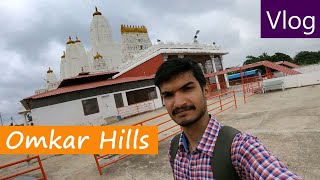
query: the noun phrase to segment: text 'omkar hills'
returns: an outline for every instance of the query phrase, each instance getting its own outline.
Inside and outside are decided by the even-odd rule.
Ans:
[[[156,126],[37,126],[21,127],[15,126],[17,127],[0,127],[0,154],[158,154],[158,130]]]

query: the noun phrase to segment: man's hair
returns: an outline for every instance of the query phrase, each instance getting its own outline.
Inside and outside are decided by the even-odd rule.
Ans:
[[[206,80],[200,67],[197,63],[189,59],[183,58],[178,58],[176,59],[172,59],[168,60],[161,64],[156,73],[154,81],[155,85],[160,88],[160,84],[164,82],[168,81],[172,78],[183,73],[190,72],[192,72],[194,76],[199,83],[201,88],[205,87],[206,81]]]

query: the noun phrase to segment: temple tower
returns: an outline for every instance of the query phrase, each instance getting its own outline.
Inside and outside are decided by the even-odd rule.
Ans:
[[[153,45],[152,44],[149,37],[147,29],[145,26],[137,26],[121,25],[121,33],[122,53],[122,61],[123,63],[133,58],[134,54],[137,54],[146,49]]]

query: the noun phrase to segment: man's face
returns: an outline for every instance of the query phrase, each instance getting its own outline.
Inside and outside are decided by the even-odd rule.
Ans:
[[[203,117],[207,111],[207,106],[206,99],[209,94],[209,90],[207,85],[202,89],[199,83],[194,76],[192,72],[186,72],[172,78],[168,81],[164,82],[160,84],[160,90],[166,107],[169,114],[174,121],[181,126],[188,126],[193,124]]]

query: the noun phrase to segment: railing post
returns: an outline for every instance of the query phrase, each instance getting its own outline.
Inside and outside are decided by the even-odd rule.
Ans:
[[[240,73],[242,85],[243,92],[244,98],[244,103],[246,103],[246,96],[245,98],[246,94],[245,96],[246,93],[244,79],[242,75],[242,66],[240,69]]]
[[[258,79],[258,85],[260,95],[262,90],[261,89],[260,81]]]
[[[233,91],[234,99],[235,104],[235,108],[237,108],[237,104],[236,100],[235,91]]]
[[[98,168],[99,174],[102,175],[103,175],[103,173],[101,169],[100,165],[98,161],[97,155],[94,155],[94,157],[96,164]]]
[[[254,91],[252,83],[253,85],[252,81],[251,84],[250,82],[252,94],[254,94]]]
[[[46,180],[47,180],[46,174],[45,174],[43,166],[39,155],[38,154],[37,159],[40,167],[41,173],[42,171],[43,179]]]
[[[219,95],[220,108],[220,110],[222,110],[222,106],[221,93]]]
[[[244,103],[246,103],[246,94],[245,85],[243,83],[242,87],[243,85],[243,93],[244,99]]]

